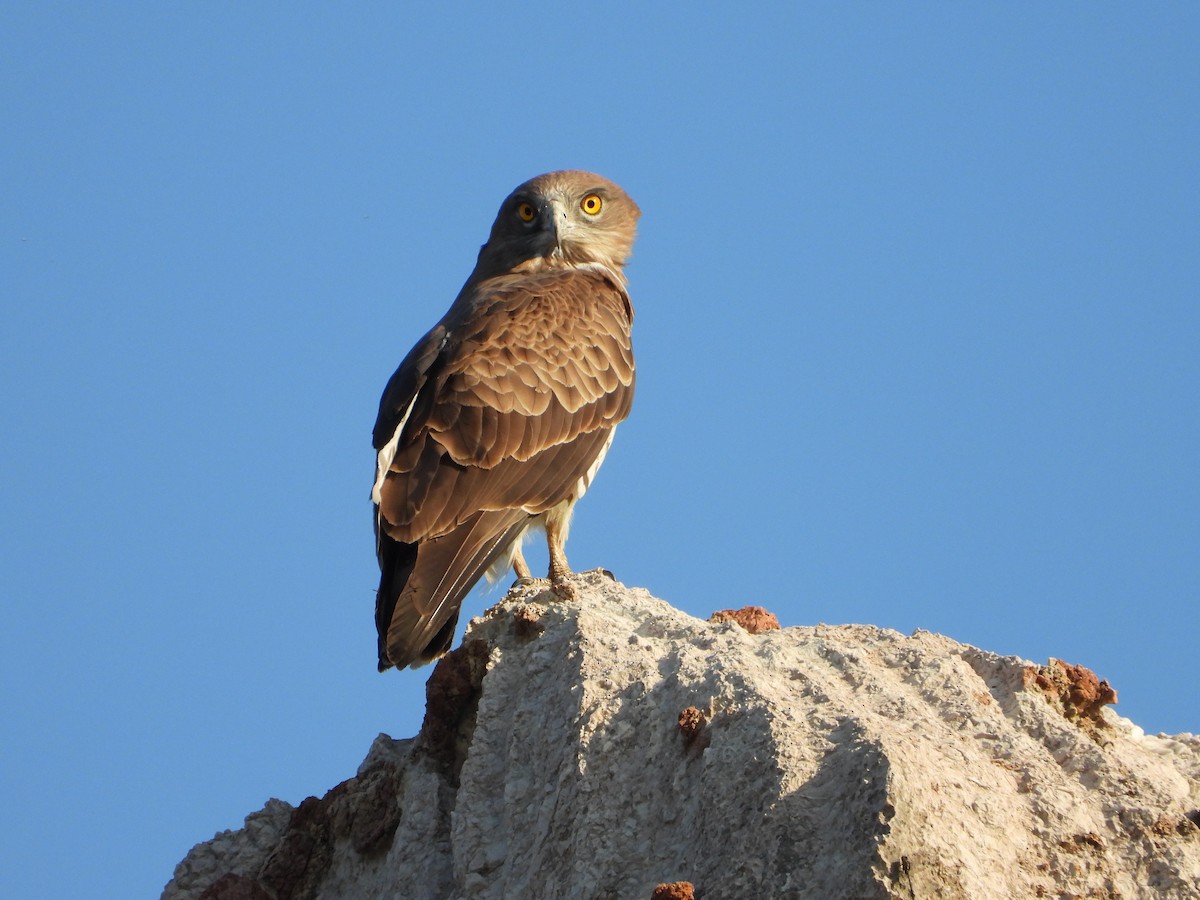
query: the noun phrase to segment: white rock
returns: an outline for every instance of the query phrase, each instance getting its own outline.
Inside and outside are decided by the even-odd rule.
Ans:
[[[464,645],[482,641],[442,662],[436,678],[469,689],[470,660],[487,669],[475,699],[436,702],[417,740],[395,742],[381,734],[356,777],[296,811],[274,800],[244,828],[192,849],[163,895],[171,900],[196,898],[228,871],[243,878],[238,896],[328,898],[648,898],[659,882],[691,881],[699,898],[843,897],[996,898],[1048,896],[1200,897],[1200,740],[1193,735],[1151,737],[1106,708],[1091,720],[1070,719],[1030,681],[1038,667],[923,631],[909,636],[870,626],[795,627],[752,635],[730,622],[712,624],[686,615],[645,593],[590,575],[581,577],[577,603],[522,588],[468,627]],[[679,715],[690,706],[706,719],[689,743],[680,729]]]

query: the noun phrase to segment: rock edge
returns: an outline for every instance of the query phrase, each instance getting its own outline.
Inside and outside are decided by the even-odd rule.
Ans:
[[[580,578],[578,600],[565,603],[551,592],[518,588],[468,627],[463,646],[441,660],[428,681],[426,721],[416,739],[397,741],[380,734],[354,777],[295,808],[273,799],[240,828],[193,847],[162,894],[168,900],[331,900],[335,898],[649,898],[659,889],[687,884],[697,898],[769,897],[1200,897],[1200,738],[1148,736],[1102,703],[1112,689],[1081,667],[1001,657],[922,630],[908,636],[871,626],[812,626],[747,632],[733,615],[712,623],[693,618],[642,591],[590,574]]]

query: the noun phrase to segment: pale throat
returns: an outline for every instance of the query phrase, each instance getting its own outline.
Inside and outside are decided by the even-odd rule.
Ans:
[[[522,262],[512,268],[510,275],[523,274],[536,274],[541,272],[570,270],[595,273],[606,277],[623,290],[627,288],[628,282],[621,266],[613,261],[592,257],[576,259],[552,253],[551,255],[532,258]]]

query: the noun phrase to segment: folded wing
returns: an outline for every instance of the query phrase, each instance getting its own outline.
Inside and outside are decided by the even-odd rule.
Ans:
[[[506,554],[534,516],[581,496],[618,423],[629,414],[634,392],[634,367],[630,336],[632,308],[619,280],[595,269],[555,269],[532,275],[503,276],[482,284],[417,345],[392,379],[384,395],[373,439],[380,458],[375,492],[377,544],[382,576],[377,602],[381,668],[425,662],[449,648],[462,599],[491,564]]]

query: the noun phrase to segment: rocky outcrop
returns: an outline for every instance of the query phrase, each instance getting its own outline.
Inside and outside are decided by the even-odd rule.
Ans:
[[[825,898],[1198,897],[1200,887],[1200,738],[1149,736],[1108,708],[1116,693],[1085,669],[1053,661],[1045,666],[991,654],[924,631],[908,635],[869,626],[742,627],[765,619],[756,612],[705,622],[598,575],[585,575],[572,603],[533,587],[517,589],[469,627],[462,647],[441,660],[429,679],[426,720],[418,737],[398,742],[380,734],[355,777],[293,808],[274,799],[243,828],[196,846],[179,865],[163,897],[212,900],[330,898]]]

